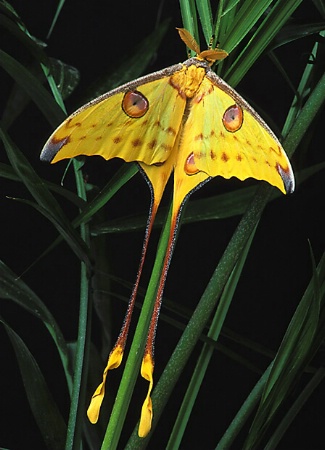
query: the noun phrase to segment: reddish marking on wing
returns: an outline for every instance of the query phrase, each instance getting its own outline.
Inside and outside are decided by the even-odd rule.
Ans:
[[[175,89],[176,89],[181,98],[185,99],[187,98],[185,93],[180,85],[175,83],[174,81],[174,77],[170,77],[169,82],[170,85]]]
[[[222,161],[227,163],[229,160],[230,158],[224,151],[221,156],[221,159]]]
[[[217,156],[215,152],[211,149],[210,152],[210,156],[212,160],[216,160],[217,158]]]
[[[282,152],[280,147],[278,146],[277,145],[277,149],[275,149],[272,147],[269,148],[269,150],[277,155],[281,155]]]
[[[205,91],[200,93],[200,94],[195,96],[193,100],[194,103],[198,104],[203,100],[205,96],[209,95],[213,90],[213,86],[211,85],[208,90]]]
[[[152,142],[147,143],[147,147],[151,150],[152,150],[156,147],[157,143],[157,140],[155,139],[151,141]]]
[[[129,117],[134,118],[140,118],[144,116],[149,108],[149,102],[147,98],[140,92],[135,90],[136,91],[132,91],[126,92],[123,98],[121,106],[123,110]]]
[[[239,130],[241,127],[243,123],[243,110],[237,105],[235,104],[231,106],[227,108],[227,109],[224,113],[222,120],[224,126],[226,130],[233,133]]]
[[[138,138],[134,139],[131,143],[133,147],[138,147],[142,145],[142,140]]]
[[[198,140],[202,141],[204,138],[203,134],[201,133],[197,135],[194,137],[195,142],[196,141],[198,141]]]
[[[241,154],[237,154],[236,159],[236,160],[240,162],[244,159],[243,158]]]
[[[193,152],[187,157],[184,168],[186,174],[191,175],[198,173],[199,171],[195,165],[194,156]]]
[[[161,148],[162,148],[166,151],[168,151],[172,149],[172,146],[168,144],[163,143],[161,144]]]
[[[169,134],[175,136],[176,136],[176,130],[173,128],[169,126],[165,131]]]
[[[117,137],[113,138],[113,143],[118,144],[122,141],[122,137],[120,136],[115,136]]]

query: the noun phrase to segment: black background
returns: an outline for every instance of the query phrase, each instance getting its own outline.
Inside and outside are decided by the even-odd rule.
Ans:
[[[292,315],[311,277],[311,263],[308,240],[318,261],[324,249],[324,175],[322,171],[300,186],[293,195],[282,197],[268,205],[264,213],[225,325],[234,331],[275,351],[279,345]],[[79,68],[81,75],[80,85],[66,103],[70,113],[80,105],[78,100],[92,82],[106,71],[112,70],[126,50],[131,49],[153,30],[156,22],[166,18],[171,18],[170,28],[148,70],[153,71],[186,59],[184,48],[174,28],[182,25],[178,2],[167,0],[163,3],[140,1],[123,4],[99,1],[90,2],[73,0],[65,4],[47,47],[47,54]],[[234,415],[260,376],[216,351],[209,368],[181,448],[213,449]],[[189,308],[194,308],[239,220],[235,218],[184,226],[179,236],[168,278],[165,293],[167,297]],[[48,222],[26,204],[19,205],[5,196],[27,198],[26,192],[19,183],[1,182],[1,230],[0,239],[1,259],[18,274],[22,273],[56,237],[56,232]],[[63,243],[48,257],[27,272],[23,279],[39,295],[58,321],[67,340],[76,339],[78,310],[79,266],[77,259]],[[42,441],[28,405],[15,357],[6,335],[1,328],[1,409],[0,446],[15,449],[43,447]],[[69,400],[57,352],[45,328],[32,317],[10,302],[1,301],[0,312],[25,341],[37,360],[65,418],[68,414]],[[292,99],[292,92],[266,56],[261,58],[237,88],[240,94],[268,113],[277,129],[281,129]],[[39,154],[52,129],[34,105],[28,105],[28,112],[19,117],[10,130],[10,135],[43,178],[60,183],[64,165],[48,166],[39,162]],[[324,424],[324,387],[320,385],[288,431],[279,448],[284,449],[322,449],[324,444],[318,435]],[[118,235],[109,240],[110,261],[114,261],[113,274],[133,283],[141,250],[143,232]],[[147,186],[139,174],[109,204],[108,219],[148,211],[150,196]],[[12,2],[31,34],[45,41],[57,2],[16,1]],[[191,375],[199,350],[198,346],[167,407],[150,448],[164,448],[176,416],[187,381]],[[276,51],[296,87],[314,42],[312,36],[280,48]],[[303,142],[293,160],[294,171],[323,160],[324,145],[321,140],[324,116],[316,118],[314,139],[310,142]],[[181,333],[161,320],[157,334],[155,380],[157,381]],[[85,171],[89,182],[102,187],[122,163],[118,161],[106,162],[97,159],[86,163]],[[254,183],[222,180],[217,178],[193,195],[192,199],[206,197]],[[138,418],[146,385],[141,383],[132,400],[127,428],[122,439],[126,440]],[[270,362],[221,338],[221,342],[240,352],[262,371]],[[295,14],[297,21],[320,20],[310,1],[305,1]],[[145,288],[150,272],[159,230],[153,236],[141,284]],[[4,36],[3,48],[22,61],[26,57],[11,39]],[[117,334],[126,305],[118,303],[114,308],[113,333]],[[1,72],[1,104],[4,106],[12,81]],[[118,383],[120,372],[110,374],[112,386]],[[68,176],[66,187],[73,189],[73,176]],[[304,385],[308,375],[298,382]],[[1,161],[6,162],[1,151]],[[163,203],[168,204],[168,194]],[[240,448],[240,442],[232,448]]]

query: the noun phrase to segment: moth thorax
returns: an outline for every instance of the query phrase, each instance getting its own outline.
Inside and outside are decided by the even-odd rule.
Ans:
[[[171,76],[170,83],[179,93],[182,96],[188,98],[192,98],[196,93],[204,78],[206,73],[205,69],[201,67],[196,67],[194,64],[188,67],[184,66],[182,70],[178,72]]]

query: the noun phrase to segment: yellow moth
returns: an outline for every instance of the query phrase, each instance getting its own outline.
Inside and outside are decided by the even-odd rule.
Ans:
[[[99,97],[80,108],[63,122],[50,137],[42,150],[41,159],[52,163],[81,155],[100,155],[107,160],[117,157],[129,162],[136,161],[151,187],[152,204],[144,241],[142,255],[135,284],[129,303],[124,323],[116,343],[108,358],[108,362],[103,374],[103,379],[93,395],[88,410],[88,418],[96,424],[104,395],[107,372],[121,364],[138,287],[152,225],[167,182],[173,172],[173,202],[170,235],[141,367],[141,374],[150,384],[142,410],[138,435],[143,438],[150,431],[153,413],[150,395],[153,386],[154,352],[154,340],[163,291],[174,244],[174,240],[181,208],[187,197],[196,189],[213,177],[220,176],[225,178],[236,177],[242,181],[250,177],[268,182],[286,194],[294,191],[294,177],[290,163],[279,141],[269,127],[247,102],[212,70],[211,66],[215,61],[226,57],[227,53],[219,49],[211,49],[201,52],[193,37],[185,29],[179,29],[180,37],[197,55],[183,62],[127,83]]]

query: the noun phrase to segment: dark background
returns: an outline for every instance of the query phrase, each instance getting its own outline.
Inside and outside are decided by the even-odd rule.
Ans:
[[[264,213],[225,325],[241,335],[276,351],[294,311],[310,279],[312,271],[308,240],[318,261],[324,249],[324,173],[321,172],[299,186],[293,195],[282,197],[268,205]],[[182,25],[178,2],[167,0],[163,3],[140,1],[123,4],[99,1],[91,2],[72,0],[65,4],[47,47],[47,54],[78,68],[81,74],[80,85],[66,103],[70,113],[79,105],[79,100],[91,83],[105,72],[112,71],[126,50],[131,49],[153,30],[156,23],[166,18],[171,18],[170,28],[149,68],[148,73],[186,59],[184,48],[174,28]],[[260,376],[217,351],[209,368],[181,448],[213,449],[234,415]],[[239,220],[236,216],[228,220],[206,222],[184,226],[179,236],[165,290],[165,296],[191,309],[196,305]],[[19,275],[43,252],[57,235],[49,222],[28,206],[16,203],[5,196],[27,198],[26,190],[18,183],[1,181],[1,212],[0,258]],[[79,263],[68,247],[63,244],[48,257],[27,272],[22,279],[39,295],[58,321],[67,340],[75,340],[77,331],[79,275]],[[13,351],[5,333],[0,329],[2,355],[0,392],[1,404],[0,446],[14,449],[42,447],[42,442],[30,411]],[[0,300],[0,313],[22,337],[36,358],[65,418],[68,414],[69,400],[57,352],[45,328],[34,318],[12,303]],[[266,56],[261,58],[237,88],[240,94],[268,113],[277,130],[281,129],[292,99],[292,92]],[[10,135],[32,163],[36,171],[44,178],[59,183],[64,169],[64,165],[49,166],[39,163],[39,153],[52,129],[35,106],[29,105],[27,110],[10,129]],[[317,389],[287,433],[279,449],[322,449],[324,444],[319,435],[324,423],[324,385]],[[131,283],[135,278],[144,232],[120,234],[109,238],[110,261],[114,261],[113,273]],[[110,219],[136,213],[147,213],[151,196],[146,184],[138,174],[111,202],[105,214]],[[56,8],[56,2],[14,1],[14,6],[31,34],[44,41]],[[186,384],[193,370],[200,348],[197,348],[163,416],[150,448],[164,448],[179,407]],[[280,48],[276,52],[296,87],[315,39],[311,36]],[[316,118],[314,140],[302,143],[293,160],[294,171],[323,161],[324,144],[321,140],[324,116]],[[155,380],[157,381],[181,333],[161,320],[157,334]],[[103,186],[121,165],[119,161],[86,161],[85,172],[90,183]],[[217,177],[191,198],[203,198],[254,183],[222,180]],[[138,418],[146,386],[142,381],[131,403],[126,439]],[[243,350],[223,337],[220,342],[246,357],[263,372],[269,362],[252,352]],[[297,21],[320,20],[311,3],[305,1],[295,15]],[[158,229],[153,235],[141,284],[144,289],[149,276],[159,233]],[[14,41],[4,35],[3,48],[19,60],[26,58]],[[114,307],[113,332],[117,335],[126,305],[118,303]],[[1,106],[5,103],[12,81],[1,71]],[[110,375],[112,385],[117,384],[121,372]],[[70,174],[64,186],[74,189],[73,178]],[[63,207],[72,218],[76,212],[70,212],[64,203]],[[162,204],[168,204],[168,194]],[[298,383],[305,384],[307,376]],[[1,162],[6,162],[1,151]],[[317,359],[316,366],[323,362]]]

